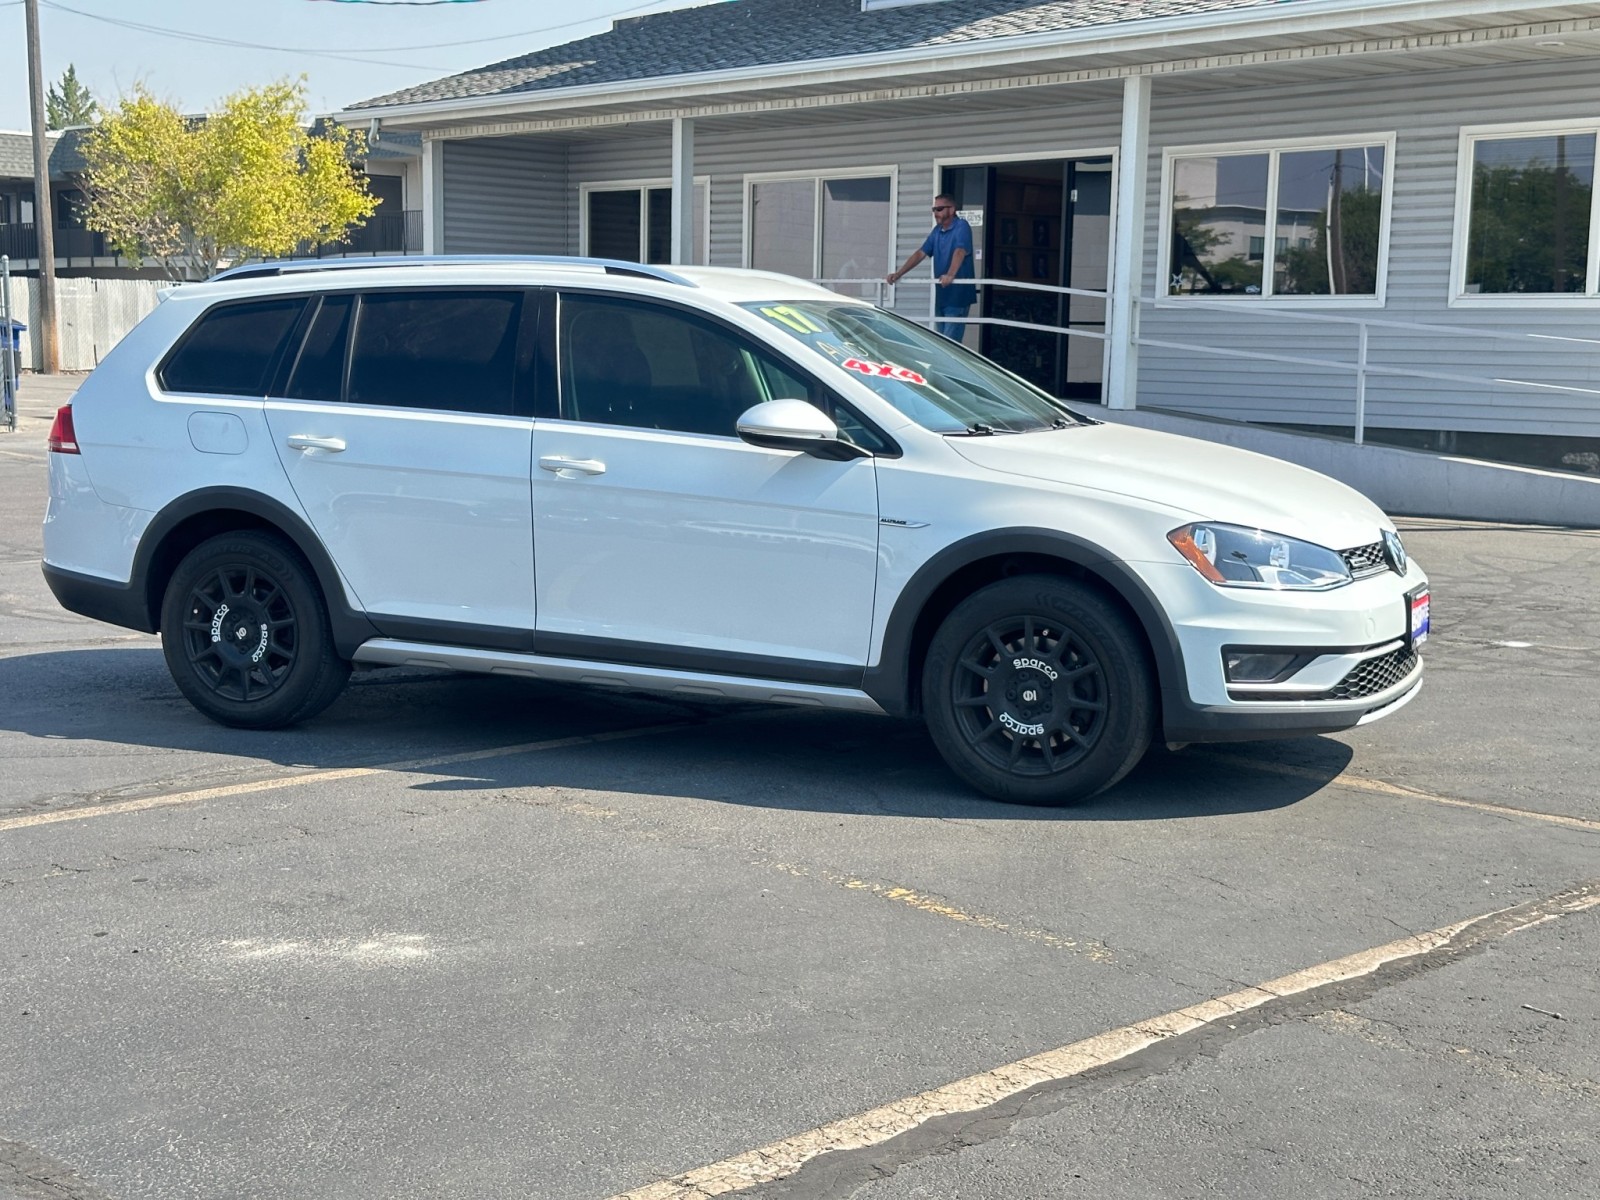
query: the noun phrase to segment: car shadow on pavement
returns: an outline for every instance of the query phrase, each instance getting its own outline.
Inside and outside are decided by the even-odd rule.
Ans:
[[[268,731],[230,730],[205,719],[182,698],[168,676],[159,649],[146,646],[23,654],[0,660],[0,694],[12,699],[0,711],[0,728],[49,741],[160,749],[201,756],[181,777],[198,780],[220,773],[275,775],[274,765],[305,770],[374,766],[419,776],[411,790],[434,793],[545,789],[697,798],[728,805],[915,818],[1080,821],[1144,821],[1258,812],[1287,807],[1314,794],[1343,771],[1352,756],[1347,746],[1323,737],[1239,747],[1230,761],[1197,748],[1173,753],[1157,746],[1120,785],[1085,803],[1057,810],[991,802],[967,787],[946,768],[921,722],[789,707],[692,700],[490,677],[402,669],[357,673],[340,701],[304,727]],[[522,752],[412,768],[399,763],[477,753],[500,747],[525,747]],[[1239,754],[1271,762],[1284,753],[1295,763],[1293,773],[1250,770]],[[167,780],[175,774],[170,760],[155,768]]]

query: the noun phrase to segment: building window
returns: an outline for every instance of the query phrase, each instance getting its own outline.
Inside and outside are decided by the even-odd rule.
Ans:
[[[1594,188],[1598,127],[1581,127],[1463,132],[1461,195],[1466,201],[1465,222],[1458,222],[1457,296],[1596,296],[1600,291],[1592,224],[1596,216]]]
[[[1169,295],[1231,295],[1273,298],[1293,296],[1380,298],[1387,219],[1388,165],[1392,158],[1392,136],[1329,145],[1289,144],[1271,147],[1240,147],[1208,152],[1182,151],[1168,153],[1165,227],[1168,235]]]
[[[56,225],[58,229],[83,229],[83,212],[85,204],[85,197],[82,191],[75,189],[57,191],[55,195],[56,213]]]
[[[625,184],[585,185],[581,188],[583,210],[582,253],[590,256],[661,265],[671,263],[671,185],[666,180]],[[692,263],[707,263],[708,223],[707,195],[710,181],[702,177],[695,181],[693,205]]]
[[[824,281],[841,293],[871,298],[877,296],[876,283],[892,269],[894,182],[892,173],[863,175],[754,178],[747,180],[747,264],[753,268]],[[875,281],[851,284],[843,280]]]

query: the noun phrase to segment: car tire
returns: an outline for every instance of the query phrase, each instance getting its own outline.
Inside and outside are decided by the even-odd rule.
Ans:
[[[336,654],[326,603],[308,563],[288,542],[274,535],[247,531],[216,536],[200,544],[181,561],[167,587],[161,612],[161,632],[166,663],[178,688],[200,712],[223,725],[269,730],[305,721],[330,705],[347,682],[351,666]]]
[[[1082,801],[1114,785],[1134,767],[1150,744],[1155,723],[1154,690],[1144,641],[1118,607],[1092,588],[1049,574],[1009,578],[983,588],[958,604],[938,628],[927,655],[923,680],[923,704],[928,728],[943,758],[959,776],[986,795],[1008,803],[1056,806]]]

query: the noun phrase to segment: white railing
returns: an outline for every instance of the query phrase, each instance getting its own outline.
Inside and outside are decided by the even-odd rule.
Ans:
[[[1372,331],[1397,330],[1488,340],[1549,344],[1558,343],[1573,347],[1600,347],[1600,339],[1511,331],[1475,326],[1453,326],[1321,313],[1303,313],[1252,305],[1249,316],[1355,327],[1356,348],[1354,361],[1244,350],[1147,337],[1136,332],[1135,345],[1349,372],[1354,376],[1354,443],[1364,443],[1368,376],[1374,375],[1431,380],[1477,386],[1495,384],[1600,397],[1600,389],[1517,378],[1466,374],[1378,364],[1370,361]],[[1239,312],[1239,301],[1139,297],[1137,303],[1146,307],[1171,312],[1194,308]]]
[[[1249,350],[1145,336],[1136,329],[1133,342],[1139,346],[1351,373],[1354,387],[1353,439],[1357,445],[1365,441],[1368,378],[1374,376],[1421,379],[1475,386],[1500,385],[1600,397],[1600,388],[1490,375],[1474,375],[1372,362],[1372,333],[1389,330],[1541,345],[1546,348],[1600,348],[1600,338],[1503,330],[1476,326],[1457,326],[1322,313],[1297,312],[1254,304],[1242,315],[1239,301],[1193,297],[1137,297],[1138,308],[1177,312],[1194,309],[1225,310],[1241,316],[1317,323],[1324,327],[1354,327],[1355,357],[1349,360]],[[898,288],[924,289],[928,292],[927,316],[909,318],[931,327],[938,323],[934,279],[920,278],[891,285],[880,279],[818,280],[822,284],[878,285],[876,302],[885,307],[896,308]],[[1109,334],[1103,329],[1033,323],[1004,318],[971,316],[960,319],[962,324],[999,326],[1105,341]],[[989,279],[972,280],[977,289],[1019,289],[1109,301],[1108,291]]]
[[[851,292],[846,294],[870,300],[878,306],[897,310],[899,288],[924,289],[928,292],[927,316],[907,316],[911,321],[931,327],[942,322],[936,312],[937,296],[934,279],[901,280],[898,284],[890,284],[883,278],[850,278],[813,278],[814,283],[838,291],[845,287],[871,289],[869,296]],[[1104,341],[1107,335],[1103,330],[1098,330],[1033,323],[1005,318],[969,316],[953,319],[964,325],[988,325],[1083,337]],[[1102,291],[990,279],[967,280],[980,291],[988,289],[1021,289],[1106,300],[1107,293]]]

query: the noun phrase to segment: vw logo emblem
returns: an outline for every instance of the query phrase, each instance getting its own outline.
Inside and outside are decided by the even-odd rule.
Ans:
[[[1407,556],[1398,533],[1390,531],[1384,531],[1382,536],[1386,553],[1391,565],[1398,574],[1405,575],[1407,567]]]

